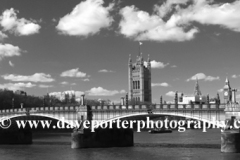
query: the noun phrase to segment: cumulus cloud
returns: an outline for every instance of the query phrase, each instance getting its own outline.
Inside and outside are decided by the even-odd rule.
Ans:
[[[76,69],[73,69],[62,72],[60,76],[63,77],[78,77],[83,78],[88,76],[86,73],[79,71],[79,68],[74,68]]]
[[[109,6],[105,7],[103,6],[104,2],[103,0],[85,0],[87,1],[80,2],[72,11],[72,12],[66,15],[60,19],[58,24],[56,27],[59,32],[63,34],[74,36],[86,36],[95,34],[99,32],[102,28],[106,28],[110,26],[113,20],[109,13],[112,9],[114,5],[113,4],[113,3],[109,4]]]
[[[151,63],[151,68],[157,68],[155,69],[159,68],[158,69],[164,68],[170,64],[168,63],[164,64],[163,62],[158,62],[154,60],[153,60],[149,63]],[[144,60],[144,65],[147,66],[147,62],[145,61]]]
[[[225,90],[222,88],[217,91],[219,92],[223,92]]]
[[[10,61],[9,60],[9,65],[12,67],[14,67],[14,64]]]
[[[26,88],[31,88],[36,86],[36,85],[31,83],[31,82],[27,83],[10,83],[0,84],[0,88],[5,89],[13,90],[14,91],[18,90],[22,90]]]
[[[21,55],[21,50],[18,46],[14,46],[10,44],[1,44],[0,42],[0,59],[1,61],[4,57],[8,57],[19,56]]]
[[[89,96],[111,96],[122,93],[125,93],[125,90],[117,91],[119,90],[108,90],[101,87],[94,87],[89,90],[85,92],[87,92]]]
[[[203,73],[198,73],[196,74],[190,78],[186,80],[189,81],[198,79],[201,80],[201,79],[205,81],[211,81],[218,80],[221,78],[219,76],[215,77],[211,76],[208,76]]]
[[[120,14],[122,18],[119,25],[120,33],[129,38],[139,41],[139,40],[168,41],[184,41],[193,39],[199,30],[193,22],[199,23],[205,25],[217,25],[240,33],[240,17],[237,15],[240,15],[240,1],[236,1],[231,3],[215,3],[211,0],[168,0],[161,5],[158,4],[154,5],[152,14],[149,14],[148,12],[140,10],[134,6],[126,6],[120,10]]]
[[[157,86],[165,87],[169,87],[170,85],[168,83],[164,82],[162,83],[152,83],[151,86],[154,87],[159,87]]]
[[[37,82],[53,82],[54,80],[51,76],[50,74],[40,73],[36,73],[32,75],[24,75],[8,74],[7,74],[1,76],[6,80],[15,81],[22,81]]]
[[[17,16],[17,11],[12,8],[4,11],[0,17],[0,24],[3,28],[4,31],[10,31],[10,32],[20,36],[24,35],[24,36],[33,34],[38,33],[41,27],[39,26],[41,25],[36,24],[34,20],[27,20],[24,18],[18,19]]]
[[[97,72],[104,73],[111,73],[115,71],[104,69],[100,70]]]

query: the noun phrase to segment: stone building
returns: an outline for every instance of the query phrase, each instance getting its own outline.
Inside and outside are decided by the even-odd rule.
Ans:
[[[152,102],[151,83],[151,65],[149,55],[148,56],[147,64],[145,67],[144,62],[144,60],[142,54],[139,54],[136,59],[136,63],[132,63],[131,55],[129,56],[128,71],[129,90],[129,100],[132,100],[136,102],[146,102],[150,103]]]

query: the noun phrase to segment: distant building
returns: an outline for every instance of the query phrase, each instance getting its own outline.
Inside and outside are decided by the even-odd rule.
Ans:
[[[197,104],[205,104],[207,101],[207,96],[203,96],[200,90],[199,83],[198,84],[198,80],[197,78],[194,90],[194,92],[193,96],[185,96],[182,94],[178,101],[178,104],[192,104],[190,103]]]
[[[151,83],[151,65],[149,56],[148,55],[147,66],[144,65],[144,60],[142,54],[141,55],[139,54],[136,59],[136,63],[132,63],[131,55],[130,57],[129,55],[128,72],[129,90],[129,100],[132,100],[136,102],[146,102],[150,103],[152,102]]]
[[[223,90],[224,98],[224,103],[226,104],[233,103],[237,103],[236,100],[236,95],[237,89],[232,89],[230,85],[230,83],[227,77],[225,83]]]
[[[75,95],[75,91],[71,90],[68,91],[60,92],[55,92],[49,93],[49,96],[53,96],[60,100],[60,101],[64,101],[67,97],[70,101],[70,99],[74,98],[76,101],[77,99]]]

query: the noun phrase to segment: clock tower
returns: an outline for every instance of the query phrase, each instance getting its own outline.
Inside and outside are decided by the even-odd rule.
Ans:
[[[225,84],[223,92],[224,96],[224,103],[226,104],[231,102],[232,93],[229,80],[228,79],[227,77],[225,83]]]

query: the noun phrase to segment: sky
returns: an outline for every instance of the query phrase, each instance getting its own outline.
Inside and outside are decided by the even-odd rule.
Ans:
[[[113,101],[119,101],[128,91],[128,60],[130,53],[134,62],[138,53],[139,42],[142,42],[141,51],[145,60],[150,55],[152,70],[152,99],[153,103],[159,103],[159,98],[162,94],[164,100],[172,101],[175,91],[189,95],[193,94],[196,78],[197,76],[202,94],[209,94],[211,98],[216,96],[218,91],[223,98],[222,90],[227,76],[230,81],[231,87],[239,89],[240,73],[240,44],[240,1],[186,0],[87,0],[83,1],[77,0],[1,0],[0,5],[0,88],[7,88],[13,90],[24,90],[31,95],[41,96],[47,93],[55,93],[74,90],[78,96],[84,93],[88,99],[109,99]],[[238,92],[238,101],[240,96]]]

